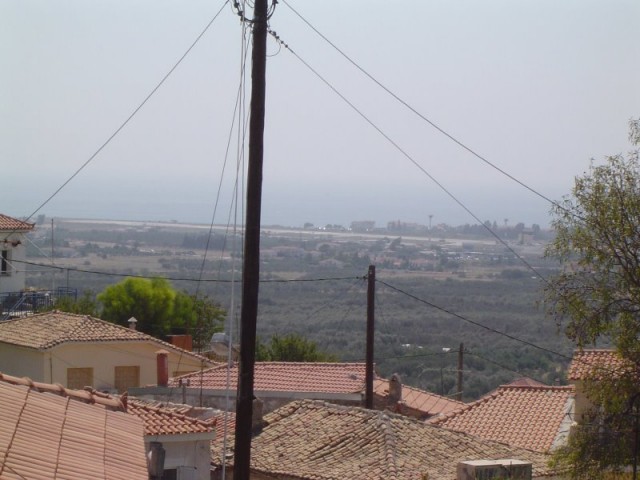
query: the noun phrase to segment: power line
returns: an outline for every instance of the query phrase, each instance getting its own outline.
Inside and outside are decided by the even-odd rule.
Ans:
[[[144,99],[125,120],[89,158],[58,188],[42,203],[27,217],[25,221],[30,219],[47,204],[83,170],[94,160],[97,156],[120,132],[133,118],[164,83],[182,62],[200,40],[220,14],[229,0],[226,0],[218,11],[196,38],[185,52]]]
[[[461,315],[423,299],[381,280],[377,279],[376,281],[397,292],[435,309],[464,321],[493,333],[497,334],[547,353],[549,353],[567,360],[572,360],[572,357],[563,354],[547,348],[538,345],[485,325],[473,320],[467,318]]]
[[[55,265],[49,265],[26,261],[16,260],[12,261],[16,263],[23,264],[45,268],[97,275],[116,277],[124,277],[151,279],[160,278],[172,281],[199,282],[218,283],[231,283],[235,280],[215,279],[205,279],[181,277],[170,277],[159,275],[148,275],[130,274],[110,272],[106,272],[67,267]],[[328,277],[314,278],[292,279],[266,279],[260,280],[260,283],[304,283],[326,281],[361,280],[363,276],[349,276],[347,277]]]
[[[411,163],[425,175],[441,190],[493,236],[499,242],[526,266],[531,271],[548,285],[548,280],[534,267],[521,256],[502,238],[490,227],[484,223],[477,215],[431,174],[415,159],[376,124],[370,119],[335,87],[307,62],[294,51],[272,30],[268,30],[278,43],[282,45],[289,51],[307,68],[337,95],[377,132],[386,140]]]
[[[524,377],[527,377],[544,384],[545,382],[542,381],[529,374],[525,374],[519,371],[495,361],[478,354],[465,349],[464,353],[470,355],[475,356],[479,358],[495,365],[503,369]]]
[[[480,160],[510,179],[551,204],[558,206],[557,202],[553,201],[544,195],[502,169],[449,133],[418,111],[407,102],[379,81],[352,59],[342,50],[318,30],[285,0],[281,1],[310,28],[333,48],[350,63],[362,73],[387,93],[421,119],[462,148],[467,151]]]

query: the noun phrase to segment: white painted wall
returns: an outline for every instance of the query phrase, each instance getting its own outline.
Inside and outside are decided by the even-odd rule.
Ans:
[[[0,372],[18,376],[27,376],[33,380],[49,383],[59,383],[66,386],[67,380],[67,368],[93,368],[93,387],[99,390],[112,390],[115,386],[115,366],[140,366],[140,386],[156,384],[157,377],[156,366],[156,352],[164,347],[152,342],[97,342],[92,344],[80,343],[69,343],[60,345],[44,351],[0,343]],[[187,372],[196,371],[201,368],[200,361],[188,355],[180,355],[177,351],[166,348],[169,353],[169,375],[176,371]]]
[[[36,350],[4,343],[0,342],[0,372],[14,376],[21,377],[28,377],[35,381],[48,382],[47,371],[48,362],[46,357],[43,353]]]
[[[26,257],[26,241],[23,233],[2,231],[0,234],[0,250],[7,250],[9,253],[9,260],[10,262],[7,274],[5,275],[0,274],[0,293],[9,292],[19,292],[25,288],[25,277],[26,265],[16,261],[24,261]],[[21,242],[15,246],[12,245],[13,242]],[[6,238],[7,242],[3,242]]]
[[[154,441],[160,441],[165,451],[165,458],[164,469],[175,469],[179,467],[196,467],[196,480],[210,480],[210,475],[211,463],[210,440],[203,440],[181,441],[179,435],[175,435],[175,440],[168,440],[166,435],[161,438],[150,436],[145,436],[145,445],[149,451],[149,442]]]

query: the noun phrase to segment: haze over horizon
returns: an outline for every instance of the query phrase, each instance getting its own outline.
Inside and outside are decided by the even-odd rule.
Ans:
[[[454,196],[482,221],[549,225],[549,203],[479,160],[412,113],[368,79],[302,21],[297,12],[366,71],[433,122],[486,159],[549,199],[557,200],[570,192],[574,178],[607,156],[628,151],[627,121],[640,115],[640,44],[637,31],[640,3],[634,0],[590,0],[505,2],[500,0],[446,2],[408,1],[401,4],[359,0],[349,2],[288,0],[277,5],[270,26],[295,53],[269,39],[262,224],[267,225],[340,224],[373,219],[379,227],[394,219],[409,222],[456,225],[478,222],[450,197]],[[242,206],[235,210],[233,201],[236,182],[237,134],[232,125],[238,88],[243,39],[239,19],[222,1],[141,0],[135,3],[32,0],[0,3],[0,58],[6,70],[0,81],[0,156],[4,159],[0,211],[14,217],[28,216],[93,155],[167,73],[221,8],[220,15],[173,73],[129,123],[65,188],[37,213],[58,217],[210,223],[242,222]],[[399,151],[304,65],[304,60],[407,154]]]

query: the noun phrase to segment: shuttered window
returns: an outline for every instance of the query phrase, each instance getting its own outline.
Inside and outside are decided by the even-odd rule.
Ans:
[[[120,394],[124,393],[130,388],[140,386],[140,366],[117,366],[115,369],[115,387]]]
[[[67,368],[67,388],[74,389],[82,389],[86,386],[93,387],[93,368]]]

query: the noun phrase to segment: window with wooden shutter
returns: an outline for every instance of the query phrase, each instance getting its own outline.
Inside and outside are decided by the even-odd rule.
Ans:
[[[124,393],[130,388],[140,386],[140,366],[117,366],[115,369],[115,387],[120,394]]]
[[[93,387],[93,368],[67,368],[67,388],[74,389],[82,389],[86,386]]]

